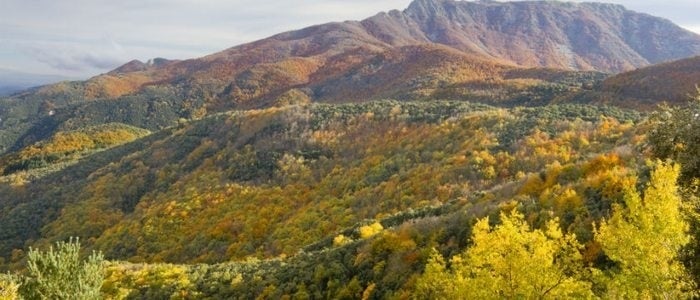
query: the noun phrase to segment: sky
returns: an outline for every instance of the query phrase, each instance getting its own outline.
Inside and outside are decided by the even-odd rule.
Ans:
[[[0,0],[0,69],[40,74],[59,75],[79,79],[106,72],[133,59],[146,60],[156,57],[183,59],[199,57],[278,33],[325,22],[363,19],[382,11],[406,8],[412,0]],[[607,0],[616,3],[623,4],[629,9],[666,18],[688,29],[700,33],[700,17],[696,16],[700,8],[700,0]]]

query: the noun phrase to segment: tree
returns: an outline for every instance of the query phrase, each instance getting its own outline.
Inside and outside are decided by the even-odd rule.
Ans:
[[[650,120],[653,126],[648,135],[648,141],[654,155],[661,159],[672,159],[677,162],[682,166],[682,176],[684,181],[688,181],[692,178],[700,178],[700,147],[697,142],[700,141],[700,89],[698,89],[697,94],[692,101],[685,106],[679,107],[675,107],[663,106],[651,115]]]
[[[19,285],[15,277],[11,275],[0,274],[0,300],[14,300],[18,299],[18,291]]]
[[[691,226],[690,232],[694,238],[686,248],[683,259],[686,266],[692,273],[697,285],[700,285],[700,147],[700,100],[700,88],[698,88],[694,100],[684,107],[662,107],[650,117],[653,127],[648,136],[648,141],[654,155],[661,159],[672,159],[681,164],[681,178],[680,182],[685,198],[687,218]]]
[[[595,239],[601,246],[606,256],[618,265],[606,272],[605,285],[607,289],[606,296],[615,299],[627,298],[632,299],[648,298],[679,299],[688,297],[687,291],[692,291],[693,285],[683,266],[678,259],[680,249],[689,242],[688,225],[681,213],[681,201],[676,183],[680,170],[678,165],[659,162],[651,174],[651,179],[642,196],[632,187],[626,188],[623,206],[619,205],[614,206],[612,216],[607,220],[603,220],[595,231]]]
[[[28,273],[19,289],[21,296],[25,299],[96,299],[100,298],[100,290],[104,276],[103,267],[103,257],[101,253],[93,252],[84,262],[79,258],[80,245],[79,240],[71,238],[69,242],[57,242],[55,250],[52,246],[45,252],[30,248],[28,255],[27,269]]]
[[[550,221],[544,230],[531,230],[520,213],[514,212],[510,214],[501,214],[501,224],[491,229],[488,218],[478,221],[474,227],[472,237],[473,245],[462,254],[451,259],[451,268],[447,269],[444,261],[439,254],[434,254],[426,267],[426,271],[417,283],[417,296],[439,299],[474,299],[587,298],[592,297],[591,284],[583,279],[584,270],[580,252],[581,246],[576,240],[575,236],[562,234],[556,219]]]

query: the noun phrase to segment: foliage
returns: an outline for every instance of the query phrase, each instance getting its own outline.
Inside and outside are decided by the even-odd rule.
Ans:
[[[382,225],[379,222],[375,222],[375,223],[363,226],[359,228],[360,233],[360,237],[364,239],[371,237],[379,233],[384,229]]]
[[[103,125],[85,128],[78,130],[57,133],[53,136],[43,141],[22,149],[14,153],[0,157],[0,173],[8,175],[23,171],[48,167],[52,165],[78,160],[94,151],[102,150],[133,141],[151,133],[146,130],[122,124],[112,123]]]
[[[678,165],[667,163],[658,163],[652,172],[650,181],[642,196],[632,188],[627,188],[625,192],[624,207],[615,204],[611,218],[602,221],[595,231],[595,238],[600,244],[606,256],[616,264],[608,273],[606,297],[615,298],[688,298],[687,292],[693,290],[693,285],[678,258],[681,248],[689,242],[688,225],[681,213],[681,200],[679,196],[676,183],[680,169]]]
[[[525,221],[523,215],[516,212],[508,214],[501,213],[501,224],[491,229],[488,218],[480,220],[474,227],[472,234],[472,245],[466,252],[451,259],[450,268],[446,269],[445,263],[438,253],[434,253],[428,263],[425,272],[416,285],[418,299],[501,299],[588,298],[592,297],[591,284],[584,280],[581,268],[581,256],[579,252],[582,247],[573,235],[566,235],[561,232],[556,219],[549,222],[544,230],[531,230]]]
[[[698,187],[700,180],[700,148],[697,141],[700,137],[700,90],[696,87],[696,93],[693,100],[685,105],[675,107],[663,106],[651,115],[652,127],[648,134],[649,145],[654,156],[661,159],[672,159],[681,165],[681,171],[680,182],[683,190],[686,215],[691,227],[693,239],[687,247],[685,258],[685,264],[692,272],[698,285],[700,285],[700,205],[698,201],[700,194]]]
[[[570,169],[562,174],[527,194],[537,198],[549,187],[548,195],[555,196],[556,185],[576,178],[580,162],[614,150],[620,145],[638,143],[631,123],[617,122],[612,116],[625,116],[624,111],[572,106],[506,110],[456,102],[403,103],[383,101],[362,104],[293,106],[216,115],[153,134],[128,144],[93,154],[72,166],[24,186],[0,185],[3,206],[0,230],[0,252],[11,262],[12,249],[21,249],[28,238],[44,244],[74,236],[85,237],[88,249],[102,250],[109,259],[127,259],[131,261],[196,262],[209,263],[244,259],[249,256],[264,258],[295,254],[298,250],[367,219],[381,219],[406,210],[441,204],[521,179],[520,174],[532,178],[556,162]],[[593,221],[582,213],[579,220],[573,220],[571,210],[586,204],[569,197],[559,205],[557,213],[568,226],[574,221],[584,230]],[[622,167],[635,157],[633,151],[614,162]],[[589,186],[581,185],[574,188],[576,195],[585,195]],[[614,201],[614,196],[606,193],[599,203]],[[358,232],[342,233],[350,239],[360,239]],[[589,192],[598,190],[598,183],[593,182]]]
[[[123,145],[87,155],[75,164],[24,185],[0,185],[0,252],[4,254],[5,266],[17,268],[25,256],[21,250],[26,243],[41,246],[73,236],[84,236],[86,249],[103,251],[108,259],[131,261],[110,264],[102,291],[106,297],[119,298],[256,298],[310,297],[315,298],[407,298],[413,291],[433,247],[450,258],[467,250],[475,218],[497,217],[497,211],[518,209],[529,226],[550,240],[545,229],[556,217],[563,237],[575,236],[583,246],[578,262],[603,268],[608,266],[590,225],[611,214],[613,205],[624,201],[624,188],[644,180],[644,154],[638,151],[643,142],[639,114],[623,110],[575,105],[505,109],[458,102],[408,102],[382,101],[347,105],[310,104],[217,114],[163,130]],[[586,270],[565,273],[578,279]]]
[[[697,142],[700,137],[700,90],[698,90],[694,100],[684,106],[677,107],[663,106],[651,115],[651,120],[654,126],[648,135],[649,143],[655,156],[664,159],[672,159],[681,164],[683,181],[687,182],[692,178],[700,178],[700,147],[697,147]]]
[[[35,249],[30,249],[27,258],[27,274],[20,287],[20,293],[24,299],[95,299],[100,297],[100,289],[104,277],[103,270],[103,260],[102,255],[94,252],[83,262],[79,257],[80,247],[79,240],[71,240],[67,242],[56,242],[56,249],[50,247],[48,251],[43,252]]]
[[[18,294],[19,287],[18,279],[11,275],[0,274],[0,300],[14,300],[19,299],[19,292]]]

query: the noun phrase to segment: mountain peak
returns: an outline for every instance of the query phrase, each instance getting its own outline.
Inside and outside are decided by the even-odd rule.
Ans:
[[[134,59],[115,69],[108,73],[113,74],[118,74],[134,72],[141,71],[145,70],[148,66],[148,65],[139,60],[135,59]]]
[[[162,58],[154,58],[150,59],[145,63],[139,60],[132,60],[108,73],[109,74],[123,74],[127,73],[145,71],[155,67],[156,68],[164,66],[170,63],[175,61]]]
[[[427,16],[444,15],[446,12],[445,4],[449,2],[455,2],[452,0],[414,0],[408,7],[404,12],[405,13],[411,16]]]
[[[402,13],[417,24],[429,42],[447,45],[465,52],[479,53],[512,61],[523,66],[544,66],[558,68],[582,70],[595,70],[615,73],[653,64],[700,54],[700,36],[679,27],[668,20],[628,10],[623,5],[591,2],[527,1],[505,2],[490,1],[416,0]]]

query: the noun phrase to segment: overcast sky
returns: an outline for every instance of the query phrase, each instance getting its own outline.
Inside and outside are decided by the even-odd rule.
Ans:
[[[277,33],[326,22],[363,19],[379,12],[407,7],[411,0],[0,0],[0,69],[8,69],[33,73],[54,74],[80,78],[84,78],[104,72],[133,59],[145,60],[155,57],[175,59],[194,58],[225,49],[235,45],[256,40]],[[634,10],[667,18],[684,27],[700,33],[700,0],[610,0]]]

